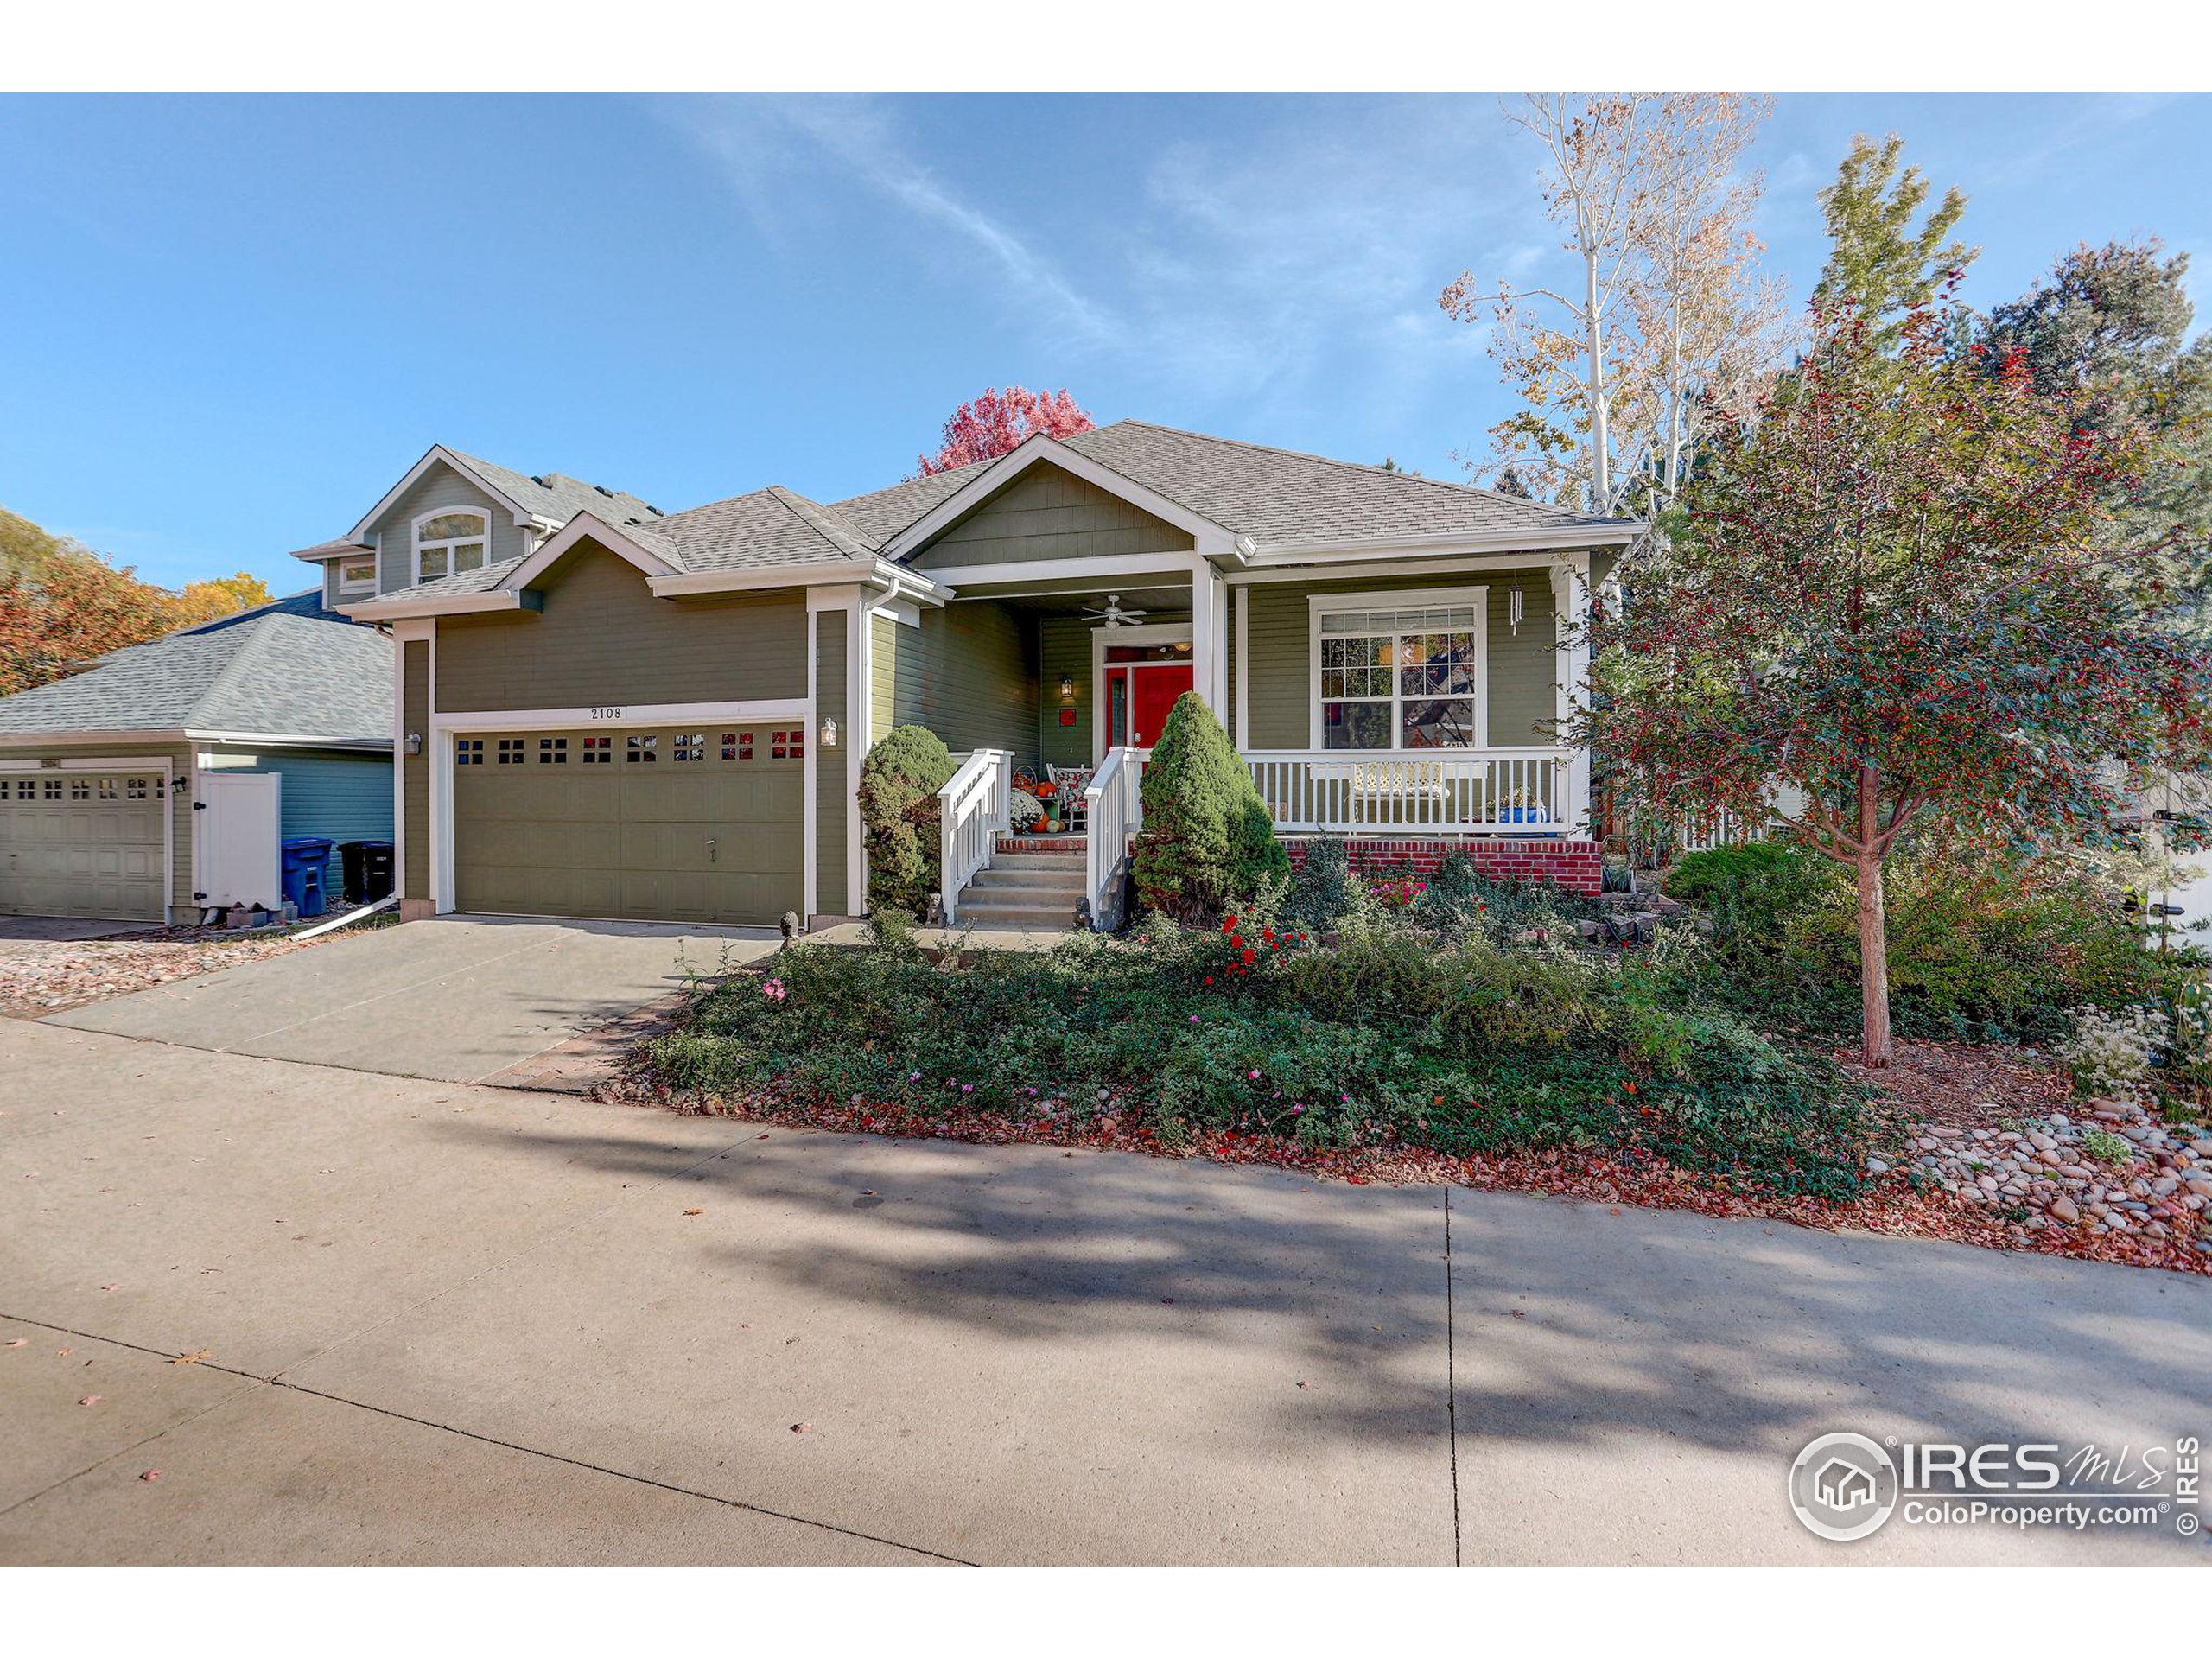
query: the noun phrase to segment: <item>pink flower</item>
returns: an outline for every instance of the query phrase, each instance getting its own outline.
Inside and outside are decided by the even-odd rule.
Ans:
[[[1248,1080],[1257,1080],[1262,1074],[1258,1070],[1255,1069],[1248,1071]]]
[[[785,999],[787,993],[785,986],[779,979],[771,978],[763,982],[761,988],[763,995],[770,1000],[779,1002]]]

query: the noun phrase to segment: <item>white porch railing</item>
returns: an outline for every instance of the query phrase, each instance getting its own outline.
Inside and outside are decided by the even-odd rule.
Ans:
[[[941,891],[946,923],[956,923],[958,896],[978,872],[988,867],[998,836],[1010,829],[1013,754],[1009,750],[978,749],[965,756],[951,779],[938,793],[940,814]]]
[[[1482,833],[1503,836],[1577,835],[1586,812],[1586,773],[1572,749],[1534,747],[1427,751],[1247,751],[1244,758],[1279,829],[1287,831]]]
[[[1125,919],[1125,899],[1131,842],[1142,824],[1141,774],[1150,750],[1120,746],[1110,749],[1084,791],[1087,831],[1086,858],[1086,897],[1094,929],[1105,931],[1117,930]]]

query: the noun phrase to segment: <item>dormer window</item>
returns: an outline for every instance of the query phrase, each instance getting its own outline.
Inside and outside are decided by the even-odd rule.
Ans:
[[[377,565],[373,554],[338,561],[337,591],[340,597],[355,597],[375,593],[377,582]]]
[[[460,511],[441,511],[415,521],[416,580],[422,583],[480,568],[486,562],[489,524],[484,513]]]

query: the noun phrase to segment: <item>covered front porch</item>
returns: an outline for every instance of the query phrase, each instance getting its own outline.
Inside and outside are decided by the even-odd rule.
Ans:
[[[1032,648],[1026,663],[1035,724],[1009,739],[953,747],[961,767],[943,794],[944,894],[956,920],[963,892],[1001,856],[1027,857],[1040,849],[1014,833],[1014,795],[1031,785],[1047,794],[1051,857],[1082,857],[1081,899],[1095,925],[1114,925],[1130,840],[1142,827],[1141,782],[1153,741],[1179,696],[1193,691],[1221,718],[1281,834],[1293,839],[1328,833],[1420,860],[1442,843],[1580,842],[1588,807],[1587,763],[1580,752],[1548,741],[1548,724],[1569,710],[1562,687],[1580,679],[1580,665],[1559,625],[1575,573],[1541,565],[1454,577],[1300,573],[1296,580],[1227,581],[1211,570],[1126,577],[1115,588],[1075,581],[1016,592],[970,582],[945,606],[949,625],[993,613]]]

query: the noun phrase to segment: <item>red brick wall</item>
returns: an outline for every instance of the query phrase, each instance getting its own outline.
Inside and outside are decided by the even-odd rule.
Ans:
[[[1414,839],[1349,837],[1345,845],[1354,869],[1369,872],[1406,870],[1419,875],[1433,873],[1449,852],[1465,849],[1484,875],[1495,880],[1549,880],[1570,891],[1593,896],[1602,889],[1602,859],[1599,842],[1586,839]],[[1306,842],[1286,837],[1285,844],[1294,867],[1302,862]]]

